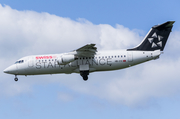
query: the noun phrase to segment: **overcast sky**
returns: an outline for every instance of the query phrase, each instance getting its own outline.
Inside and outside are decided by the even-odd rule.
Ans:
[[[85,118],[90,119],[99,118],[108,119],[110,118],[117,119],[121,118],[126,119],[157,119],[161,118],[166,119],[172,118],[177,119],[180,117],[180,78],[180,57],[179,53],[180,49],[180,17],[178,13],[180,10],[180,1],[176,0],[144,1],[132,1],[128,0],[124,1],[114,0],[109,1],[97,0],[91,0],[87,1],[81,0],[56,0],[52,1],[40,0],[28,0],[24,1],[18,0],[1,0],[0,5],[0,58],[1,64],[0,71],[0,118],[5,119],[23,119],[42,118],[47,119],[51,118],[78,119]],[[173,28],[163,53],[158,60],[155,60],[129,68],[115,71],[91,73],[89,76],[89,80],[85,82],[79,74],[69,74],[46,75],[36,76],[18,76],[19,81],[15,83],[13,75],[4,74],[3,70],[22,57],[29,55],[41,54],[60,53],[71,51],[89,43],[95,43],[99,50],[113,50],[131,48],[139,44],[152,26],[163,23],[170,20],[176,21]]]

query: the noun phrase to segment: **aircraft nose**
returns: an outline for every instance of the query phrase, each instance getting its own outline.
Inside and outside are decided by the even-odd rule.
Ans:
[[[12,74],[16,74],[17,72],[17,70],[16,65],[12,65],[10,66],[3,71],[5,73]]]

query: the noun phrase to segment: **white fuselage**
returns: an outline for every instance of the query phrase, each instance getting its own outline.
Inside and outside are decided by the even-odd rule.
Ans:
[[[86,80],[87,82],[89,73],[99,71],[105,71],[116,70],[125,68],[133,66],[150,60],[159,58],[159,56],[164,49],[166,43],[173,26],[174,21],[168,21],[162,24],[153,26],[143,40],[139,45],[133,48],[125,50],[105,51],[98,51],[95,43],[87,44],[71,52],[67,53],[58,54],[40,55],[28,56],[20,59],[14,64],[4,70],[4,73],[13,74],[15,75],[14,81],[18,81],[17,75],[30,75],[51,74],[64,73],[68,74],[75,73],[80,73],[80,74],[85,82]]]
[[[17,62],[6,69],[3,71],[7,71],[7,73],[18,75],[31,75],[48,74],[67,73],[67,74],[74,73],[79,73],[80,71],[80,66],[84,66],[88,65],[89,71],[90,72],[101,71],[105,71],[121,69],[125,68],[142,63],[153,59],[157,59],[161,53],[160,50],[152,51],[134,51],[120,50],[117,50],[113,51],[109,51],[97,52],[95,56],[93,57],[79,57],[75,60],[69,63],[63,65],[59,65],[57,61],[64,54],[60,54],[40,55],[29,56],[19,59]],[[69,54],[73,54],[73,52],[69,52],[71,53],[65,53],[66,55]]]

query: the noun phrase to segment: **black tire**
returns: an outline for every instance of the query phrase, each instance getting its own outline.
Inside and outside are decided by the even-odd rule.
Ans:
[[[19,81],[18,80],[17,76],[16,78],[14,78],[15,81]]]
[[[87,76],[83,76],[83,80],[86,81],[88,80],[88,76],[86,75]]]

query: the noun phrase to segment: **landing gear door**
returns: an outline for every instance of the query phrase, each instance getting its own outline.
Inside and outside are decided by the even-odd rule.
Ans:
[[[131,62],[133,61],[133,52],[128,52],[128,61]]]
[[[79,65],[79,70],[82,71],[89,71],[89,64],[85,64],[87,65]]]
[[[33,67],[34,65],[34,61],[33,57],[29,57],[28,63],[28,67]]]

